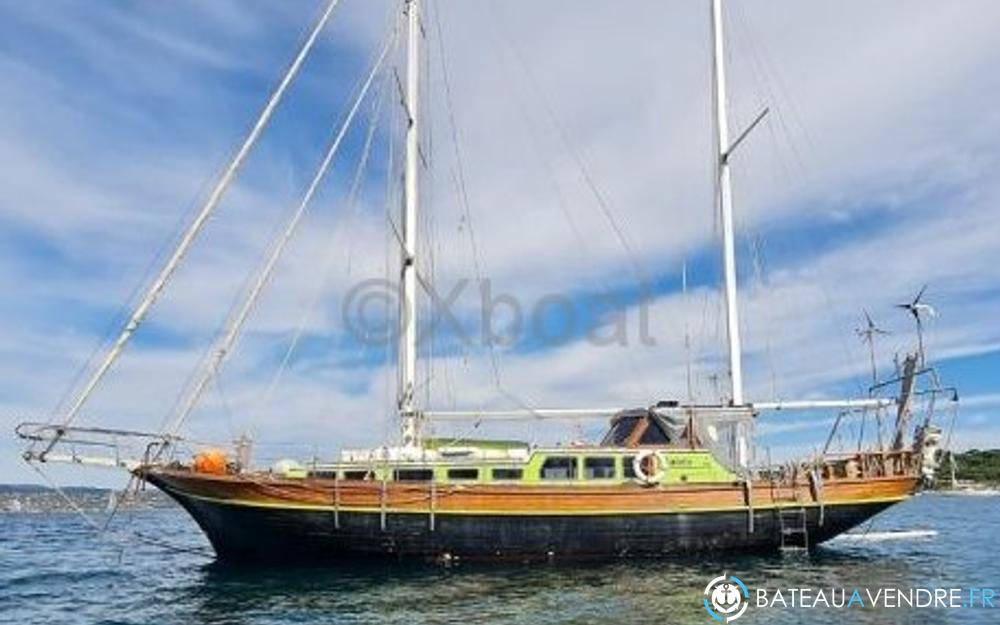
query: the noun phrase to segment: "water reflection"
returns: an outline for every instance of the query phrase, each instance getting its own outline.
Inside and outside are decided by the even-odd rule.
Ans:
[[[195,621],[207,623],[305,622],[321,615],[326,623],[481,623],[526,624],[549,623],[707,623],[701,600],[706,581],[725,571],[740,577],[753,587],[910,586],[926,583],[906,559],[824,550],[808,558],[756,557],[665,562],[647,561],[606,564],[558,564],[524,567],[452,566],[349,565],[290,569],[262,568],[248,569],[217,565],[203,567],[199,578],[179,600],[192,606]],[[802,610],[771,611],[766,620],[763,612],[746,614],[745,622],[800,622]],[[885,622],[884,617],[856,622]],[[843,619],[843,613],[826,616]]]
[[[933,538],[892,541],[838,541],[807,557],[725,557],[690,560],[512,566],[463,564],[451,566],[352,563],[329,567],[252,568],[207,564],[185,552],[167,553],[147,545],[125,550],[97,542],[73,516],[1,515],[4,548],[0,550],[0,598],[5,615],[19,622],[289,624],[294,623],[489,624],[534,625],[598,623],[714,624],[701,605],[705,583],[723,572],[739,576],[752,588],[819,588],[1000,586],[1000,562],[992,552],[1000,527],[1000,498],[953,498],[934,496],[907,503],[878,518],[875,530],[933,528],[939,533]],[[737,623],[861,623],[995,623],[1000,611],[916,610],[757,609],[754,604]],[[207,546],[193,525],[180,510],[141,513],[122,521],[140,531],[189,548]]]
[[[996,526],[987,523],[969,527],[969,504],[961,504],[965,512],[954,511],[951,500],[940,498],[914,501],[878,522],[878,529],[926,527],[932,518],[943,529],[938,537],[901,542],[853,541],[834,542],[809,556],[735,557],[609,563],[557,563],[540,566],[494,566],[467,563],[455,566],[362,564],[290,569],[258,568],[250,569],[216,565],[200,568],[198,581],[189,587],[183,601],[191,603],[196,620],[203,622],[305,622],[320,617],[331,623],[495,623],[499,624],[618,623],[713,623],[700,604],[706,582],[724,572],[738,576],[754,588],[906,588],[981,583],[970,577],[966,559],[950,557],[949,550],[969,545],[970,530],[994,539]],[[991,618],[989,613],[964,611],[860,610],[814,609],[750,609],[741,623],[969,623]],[[960,532],[949,531],[948,524],[961,522],[970,529]]]

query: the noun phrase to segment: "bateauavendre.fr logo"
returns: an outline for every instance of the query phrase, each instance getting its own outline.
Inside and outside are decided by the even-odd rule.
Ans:
[[[705,588],[703,600],[704,609],[717,622],[729,623],[741,617],[752,603],[755,610],[792,609],[873,609],[877,610],[920,609],[954,610],[959,609],[994,609],[1000,606],[1000,593],[995,588],[979,586],[949,587],[820,587],[750,588],[736,576],[724,574],[712,579]]]
[[[737,577],[724,574],[711,580],[705,588],[703,603],[706,610],[716,621],[727,623],[734,621],[744,614],[749,604],[749,591],[743,582]]]

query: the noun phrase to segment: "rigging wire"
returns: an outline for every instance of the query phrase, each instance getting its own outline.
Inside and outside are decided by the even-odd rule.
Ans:
[[[763,306],[764,342],[765,357],[767,364],[772,397],[777,398],[781,396],[779,392],[773,350],[772,331],[774,323],[771,306]],[[763,244],[763,236],[759,233],[755,236],[751,237],[749,233],[744,236],[751,255],[757,291],[762,295],[767,287],[765,280],[766,271]]]
[[[79,386],[88,370],[93,366],[98,355],[110,346],[115,328],[120,327],[126,317],[126,313],[132,306],[144,286],[151,281],[155,268],[161,264],[172,244],[178,241],[185,225],[193,220],[197,204],[192,202],[191,206],[177,217],[171,231],[159,244],[156,254],[148,263],[122,303],[99,336],[88,355],[80,365],[56,403],[50,411],[47,423],[54,423],[58,416],[72,396],[75,389]]]
[[[439,7],[435,4],[433,8],[435,29],[436,29],[442,80],[446,99],[449,136],[457,168],[452,170],[452,180],[462,212],[460,230],[466,230],[469,238],[476,281],[481,287],[484,283],[484,263],[476,235],[472,216],[465,170],[465,160],[460,147],[458,126],[453,101],[450,75],[446,58],[443,28],[441,24]],[[428,272],[417,270],[417,277],[422,287],[433,295],[431,288],[436,279],[437,249],[432,247],[431,251],[427,256],[429,260]],[[487,346],[489,350],[492,380],[495,388],[500,390],[501,380],[499,358],[495,344],[490,341]],[[454,395],[452,389],[453,380],[446,359],[441,366],[441,374],[450,403],[454,404]],[[432,336],[430,346],[431,352],[427,379],[424,385],[429,401],[431,384],[437,376],[433,360],[434,337]],[[436,233],[436,223],[430,214],[426,218],[428,227]],[[468,364],[466,345],[462,344],[463,352],[462,363]],[[432,131],[429,141],[429,150],[433,151],[433,141],[434,135]],[[390,218],[394,233],[398,237],[398,231]],[[432,246],[437,244],[437,238],[430,237]],[[426,55],[429,77],[430,55]]]
[[[473,258],[473,266],[477,283],[482,290],[484,284],[483,265],[472,218],[464,161],[460,145],[451,85],[445,51],[444,33],[441,24],[439,7],[435,1],[433,13],[438,46],[440,67],[447,111],[447,118],[453,155],[456,163],[455,178],[458,194],[466,225]],[[494,385],[498,389],[502,386],[497,351],[493,341],[489,340],[488,345]]]
[[[608,224],[627,257],[639,291],[641,302],[648,303],[653,302],[653,293],[647,271],[641,264],[625,232],[625,228],[620,225],[609,202],[596,183],[585,157],[571,142],[567,129],[559,120],[554,109],[542,90],[521,49],[505,27],[506,23],[495,3],[490,4],[494,22],[502,27],[491,32],[496,37],[500,47],[509,50],[518,68],[525,77],[527,86],[541,104],[544,115],[555,132],[563,151],[571,153],[573,164],[591,195],[595,196],[595,204],[603,220]],[[521,112],[522,120],[529,129],[530,143],[542,164],[551,174],[545,178],[551,183],[559,209],[577,240],[580,249],[588,250],[590,246],[579,230],[569,210],[564,192],[552,165],[538,145],[538,136],[542,133],[531,130],[537,126],[526,112],[522,102]],[[631,380],[639,385],[643,396],[650,396],[651,392],[638,365],[634,351],[626,349],[625,353],[633,375]],[[606,279],[598,279],[600,285],[605,294],[613,294],[614,290]]]
[[[409,123],[409,114],[403,89],[400,81],[397,61],[391,70],[398,97],[397,104],[389,109],[386,155],[386,171],[383,216],[388,227],[384,230],[383,261],[383,284],[390,284],[392,273],[391,267],[402,259],[393,257],[394,251],[402,253],[402,240],[392,218],[394,207],[401,210],[403,201],[403,184],[402,175],[394,175],[394,172],[400,172],[403,153],[397,146],[397,133],[403,126],[402,120],[405,113],[406,123]],[[382,440],[388,442],[390,435],[390,426],[393,421],[388,415],[392,413],[391,407],[396,407],[395,389],[399,386],[399,369],[395,369],[395,381],[391,367],[392,351],[387,344],[381,347],[384,356],[383,381],[383,395],[382,426],[383,433]],[[389,319],[392,312],[390,298],[383,298],[383,319]]]
[[[425,352],[419,363],[424,373],[414,389],[423,393],[423,405],[430,406],[438,378],[447,371],[447,361],[438,362],[438,315],[435,286],[438,282],[440,259],[444,256],[437,210],[423,210],[418,213],[424,252],[420,256],[416,274],[417,280],[431,298],[426,313],[420,315],[423,325],[419,330]],[[427,184],[419,185],[423,195],[423,206],[434,207],[438,204],[435,195],[437,186],[436,173],[437,147],[435,125],[435,116],[429,113],[436,109],[435,91],[431,86],[436,76],[433,58],[434,53],[427,41],[431,38],[424,20],[437,9],[428,2],[427,7],[421,14],[421,35],[427,52],[421,55],[423,66],[421,73],[422,82],[429,86],[421,90],[421,119],[425,120],[425,130],[418,139],[427,148],[419,152],[426,157],[421,161],[424,167]],[[425,435],[434,436],[435,422],[427,420],[424,424]],[[447,352],[447,344],[442,342],[443,352]]]
[[[140,543],[159,548],[174,553],[183,553],[204,558],[210,561],[214,561],[215,557],[203,549],[196,549],[178,546],[162,540],[150,537],[135,531],[125,532],[120,531],[112,532],[107,525],[103,526],[95,520],[36,464],[29,461],[28,465],[35,471],[48,487],[54,491],[99,536],[111,540],[124,549],[130,543]]]
[[[304,334],[305,329],[316,310],[332,271],[338,250],[331,245],[320,272],[320,277],[307,305],[302,313],[276,370],[267,386],[263,397],[258,404],[251,420],[251,427],[271,403],[275,392],[279,385]],[[360,157],[347,195],[346,206],[355,210],[359,203],[360,190],[362,186],[384,101],[383,97],[385,85],[384,80],[373,99],[373,105]]]
[[[92,375],[63,420],[64,425],[71,424],[98,385],[116,361],[163,291],[208,219],[213,213],[266,126],[288,87],[292,82],[340,0],[330,0],[328,5],[268,101],[255,124],[232,160],[224,171],[207,199],[166,264],[161,270],[141,301],[131,315],[102,362]]]
[[[794,100],[780,78],[780,74],[771,62],[766,47],[766,42],[755,36],[749,19],[743,7],[736,3],[732,14],[736,27],[732,30],[747,52],[742,58],[747,60],[745,65],[755,77],[753,85],[763,87],[765,99],[770,103],[780,133],[776,134],[774,125],[768,124],[776,159],[794,187],[803,188],[810,172],[806,166],[794,132],[784,113],[786,109],[790,112],[801,136],[805,139],[807,147],[815,149],[811,138],[797,111]],[[818,289],[824,300],[824,308],[830,312],[840,348],[843,353],[851,381],[861,395],[866,395],[866,388],[860,377],[856,365],[856,354],[852,354],[846,339],[844,325],[838,321],[842,318],[827,285],[830,280],[819,279],[812,282]],[[798,176],[794,175],[786,163],[780,148],[781,143],[785,144],[792,156]],[[809,318],[803,311],[797,310],[795,318]]]
[[[777,103],[780,109],[788,110],[791,120],[791,124],[783,115],[779,117],[781,127],[803,175],[808,176],[811,172],[805,165],[805,161],[802,157],[803,151],[794,138],[796,133],[804,140],[806,148],[810,151],[816,151],[816,143],[798,108],[777,67],[770,53],[766,37],[754,37],[754,32],[749,15],[741,3],[734,3],[738,25],[745,30],[749,62],[756,66],[756,74],[765,88],[771,101]]]
[[[490,5],[497,23],[501,26],[498,30],[505,38],[509,48],[525,76],[529,85],[536,94],[541,105],[550,122],[555,129],[563,147],[569,153],[584,182],[594,199],[597,207],[626,254],[636,278],[637,284],[645,299],[651,299],[653,292],[648,273],[640,262],[628,237],[614,212],[606,195],[598,185],[584,154],[572,142],[567,128],[559,119],[537,80],[519,45],[509,34],[494,0]]]
[[[744,48],[746,53],[737,59],[754,78],[752,85],[763,89],[763,98],[759,93],[757,99],[768,103],[773,110],[778,133],[774,133],[775,128],[769,124],[778,148],[783,143],[792,157],[793,164],[797,170],[798,178],[785,163],[780,152],[776,153],[792,185],[801,187],[803,179],[809,175],[810,171],[806,165],[801,150],[785,114],[786,109],[794,114],[795,109],[794,102],[780,79],[780,74],[774,66],[766,60],[766,43],[755,36],[749,19],[741,6],[736,5],[732,14],[734,28],[732,30],[737,46]],[[799,122],[799,132],[810,143],[807,129]]]
[[[179,214],[169,232],[161,241],[154,256],[150,259],[129,293],[110,320],[86,359],[82,363],[50,412],[49,423],[53,423],[83,379],[86,372],[93,367],[98,354],[110,347],[115,328],[123,325],[127,311],[133,308],[138,297],[144,286],[151,283],[155,268],[164,264],[169,249],[180,247],[182,239],[182,235],[195,221],[202,204],[192,201],[189,207]],[[305,50],[311,46],[316,32],[322,29],[321,23],[328,20],[332,11],[341,0],[331,0],[330,4],[323,8],[314,22],[317,26],[312,32],[303,34],[298,49]],[[208,194],[214,175],[210,173],[206,177],[195,197],[200,197]],[[298,57],[286,72],[297,71],[296,64]],[[226,163],[221,161],[215,169],[221,170]],[[279,84],[275,89],[275,93],[286,85]]]
[[[206,343],[196,364],[188,373],[176,393],[169,409],[164,416],[160,426],[161,431],[165,429],[170,415],[179,413],[186,396],[186,392],[193,388],[200,374],[209,363],[216,343],[222,336],[242,294],[248,291],[254,276],[254,272],[248,272],[244,277],[241,285],[234,293],[228,312],[218,323],[210,335],[216,338],[216,342],[210,341]],[[215,386],[218,393],[222,397],[222,387]],[[227,425],[232,422],[227,412]],[[273,236],[277,236],[278,229],[275,227]],[[173,450],[165,448],[168,454]],[[223,409],[228,410],[224,404]]]
[[[351,125],[398,34],[398,24],[394,24],[351,108],[336,134],[306,191],[286,227],[279,237],[273,244],[272,250],[240,307],[228,324],[225,334],[217,345],[212,357],[206,365],[180,411],[176,414],[167,431],[175,434],[195,407],[208,384],[215,378],[225,358],[234,348],[246,321],[254,309],[259,297],[268,285],[279,260],[296,231],[315,194],[326,175]]]
[[[354,225],[361,213],[360,193],[363,186],[367,186],[367,175],[361,171],[360,162],[348,195],[348,202],[352,204],[346,234],[346,272],[349,277],[353,274],[353,262],[355,238],[352,234]],[[386,68],[380,86],[378,102],[374,103],[362,152],[362,161],[369,161],[371,152],[374,148],[374,140],[377,135],[377,126],[384,115],[383,111],[386,101],[391,100],[392,87],[391,83],[395,69]],[[385,149],[388,161],[392,160],[392,144],[396,120],[391,111],[386,117]],[[381,369],[377,375],[381,378],[383,409],[387,409],[390,404],[391,384],[387,370]],[[381,271],[384,284],[389,284],[388,272],[390,262],[388,256],[390,247],[387,233],[383,232],[383,243],[381,247],[385,254]],[[383,346],[374,346],[366,341],[359,341],[354,354],[363,360],[368,358],[372,349],[383,349]],[[393,164],[389,162],[385,169],[386,177],[382,201],[391,202],[391,191]],[[387,421],[382,418],[383,440],[387,437]],[[329,268],[323,270],[325,274],[332,268],[333,256],[328,258]],[[383,319],[388,319],[388,310],[382,310]],[[315,308],[318,304],[312,303],[308,307]],[[323,277],[324,283],[329,278]]]
[[[421,92],[420,103],[423,109],[419,115],[424,122],[424,142],[427,146],[424,173],[426,184],[418,185],[424,196],[424,206],[435,207],[435,145],[434,116],[427,113],[434,110],[433,90],[425,87]],[[419,238],[425,242],[426,252],[421,260],[425,264],[431,286],[438,284],[437,268],[440,249],[436,211],[432,210],[418,211],[419,225],[423,231]],[[434,310],[432,305],[430,325],[425,326],[424,337],[426,348],[426,357],[418,360],[418,366],[423,366],[424,374],[422,382],[417,384],[413,395],[418,389],[423,392],[424,406],[430,406],[432,388],[436,374],[434,325],[433,320]],[[420,56],[423,66],[420,74],[425,85],[431,85],[433,80],[431,54],[425,53]],[[420,30],[423,44],[422,49],[427,50],[427,31],[424,24],[424,20],[431,5],[428,1],[427,8],[421,11]],[[422,432],[424,436],[434,436],[435,423],[425,421]],[[421,331],[418,324],[418,346]]]

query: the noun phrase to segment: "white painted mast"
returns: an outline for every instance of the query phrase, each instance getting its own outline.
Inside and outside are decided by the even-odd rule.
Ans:
[[[716,136],[718,143],[717,178],[717,191],[723,240],[723,265],[727,332],[729,351],[729,365],[732,393],[732,405],[744,405],[741,345],[737,295],[737,282],[732,205],[732,193],[729,157],[730,151],[727,109],[722,0],[712,0],[713,57]]]
[[[401,278],[398,359],[399,386],[398,391],[398,409],[402,424],[402,440],[404,447],[419,447],[421,440],[421,417],[415,409],[414,399],[416,370],[417,324],[416,240],[417,232],[419,145],[419,84],[421,23],[420,14],[420,0],[408,0],[408,29],[406,107],[408,116],[405,145],[404,212],[402,225]]]

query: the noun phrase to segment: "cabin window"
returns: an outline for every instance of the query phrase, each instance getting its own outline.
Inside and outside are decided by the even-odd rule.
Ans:
[[[366,470],[348,470],[344,471],[343,478],[345,480],[357,480],[357,481],[369,479],[370,472]]]
[[[457,468],[455,469],[449,469],[447,474],[449,480],[454,480],[458,481],[465,480],[479,480],[479,470],[475,468]]]
[[[541,468],[540,477],[544,480],[562,480],[575,479],[577,476],[577,458],[564,456],[547,457]]]
[[[595,457],[593,458],[585,458],[584,463],[584,477],[587,479],[613,479],[615,476],[615,459],[612,457]]]
[[[433,471],[430,469],[398,469],[394,471],[394,480],[400,482],[420,482],[431,481],[433,478]]]
[[[309,477],[319,479],[337,479],[337,472],[334,470],[315,470],[309,472]]]
[[[634,469],[634,464],[635,456],[625,456],[622,458],[623,468],[623,476],[628,479],[635,478],[636,476]]]
[[[519,468],[494,468],[492,471],[492,478],[495,480],[521,480],[523,476],[523,470]]]

